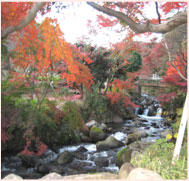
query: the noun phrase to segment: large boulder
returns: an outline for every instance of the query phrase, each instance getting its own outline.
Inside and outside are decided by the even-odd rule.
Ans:
[[[118,175],[119,175],[119,179],[126,179],[130,173],[135,167],[130,163],[127,163],[127,162],[123,164],[120,169]]]
[[[11,174],[7,175],[7,176],[2,179],[4,180],[23,180],[23,178],[17,175],[13,174]]]
[[[109,160],[105,157],[97,157],[94,159],[94,163],[95,161],[96,166],[103,167],[107,167],[109,164]]]
[[[57,161],[58,164],[66,164],[72,162],[73,158],[73,156],[69,151],[65,151],[59,155],[56,161]]]
[[[163,180],[162,178],[157,172],[142,168],[136,168],[132,170],[127,178],[129,180],[136,180],[134,179],[138,180],[136,179],[141,180]]]
[[[138,141],[131,143],[129,146],[129,147],[132,151],[133,153],[135,151],[142,152],[149,146],[153,143],[152,142],[144,141]]]
[[[120,147],[125,145],[124,144],[124,143],[118,140],[112,136],[108,136],[110,137],[106,138],[106,140],[97,142],[96,144],[97,150],[100,150],[98,151],[103,150],[107,150]]]
[[[106,138],[106,135],[103,131],[103,130],[95,126],[94,126],[90,129],[90,133],[89,134],[92,141],[95,142],[103,140]]]
[[[63,179],[68,180],[77,180],[75,179],[80,180],[94,180],[98,179],[103,180],[118,179],[118,176],[115,174],[103,172],[102,173],[88,174],[82,174],[76,175],[64,176]]]
[[[125,144],[128,145],[133,142],[140,140],[141,140],[141,135],[140,135],[137,133],[132,133],[134,134],[130,134],[126,137]]]
[[[43,179],[50,180],[63,179],[63,178],[60,174],[53,172],[54,173],[50,173],[41,178],[43,181]]]
[[[127,148],[123,148],[120,152],[117,153],[117,159],[116,164],[118,167],[122,167],[120,166],[126,162],[128,162],[129,163],[131,159],[131,155],[132,151],[129,147],[125,147]]]

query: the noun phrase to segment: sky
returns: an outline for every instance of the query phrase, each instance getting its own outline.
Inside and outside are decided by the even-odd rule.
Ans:
[[[120,26],[111,28],[102,28],[100,29],[97,25],[96,20],[97,14],[101,14],[96,10],[84,2],[80,3],[76,2],[71,2],[73,3],[65,3],[69,5],[69,7],[68,8],[64,8],[61,12],[57,13],[57,9],[55,8],[52,9],[50,14],[46,15],[53,18],[57,18],[61,29],[64,33],[64,37],[66,41],[71,43],[75,43],[81,40],[87,41],[87,43],[94,45],[106,47],[110,47],[110,44],[122,41],[126,36],[126,32],[117,32],[117,30],[120,30]],[[157,16],[154,3],[152,3],[152,5],[147,8],[145,12],[147,16],[149,16],[152,18],[157,18]],[[89,34],[89,29],[87,25],[89,19],[90,20],[91,20],[95,30],[94,32]],[[147,41],[147,40],[146,36],[139,36],[141,37],[137,37],[133,40],[142,41]],[[158,37],[158,40],[160,40],[162,36],[154,33],[151,37]],[[42,18],[38,16],[38,20]]]

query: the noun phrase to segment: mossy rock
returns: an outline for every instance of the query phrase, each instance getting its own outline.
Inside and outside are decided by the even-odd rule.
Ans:
[[[104,132],[102,130],[102,129],[99,128],[95,126],[93,126],[90,131],[100,133]]]
[[[58,164],[66,164],[72,162],[73,158],[73,155],[68,151],[64,151],[63,153],[58,156],[57,161]]]
[[[125,145],[124,144],[124,143],[118,140],[112,136],[108,136],[110,137],[106,138],[106,140],[100,141],[96,143],[97,150],[100,150],[98,151],[103,150],[107,150],[117,148]]]
[[[90,133],[89,134],[92,141],[93,142],[101,141],[105,139],[106,137],[106,135],[103,131],[103,130],[95,126],[94,126],[90,129]]]
[[[130,148],[126,147],[127,148],[123,148],[120,152],[118,152],[116,157],[117,159],[116,165],[120,168],[122,164],[125,164],[123,163],[128,162],[129,163],[131,159],[131,155],[132,151]]]
[[[132,133],[134,134],[129,134],[126,138],[125,142],[126,144],[127,145],[133,142],[141,140],[141,135],[137,133]]]

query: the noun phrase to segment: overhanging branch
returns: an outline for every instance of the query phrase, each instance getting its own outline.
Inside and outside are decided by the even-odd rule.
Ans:
[[[117,18],[125,22],[136,34],[148,32],[161,33],[166,33],[181,25],[185,23],[187,23],[187,11],[185,11],[181,13],[175,15],[169,19],[164,23],[156,25],[156,24],[149,23],[149,21],[146,23],[136,23],[125,14],[121,12],[110,9],[99,5],[93,2],[87,2],[87,4],[91,6],[97,10],[102,12],[106,14]]]
[[[1,39],[5,38],[11,33],[15,31],[17,31],[23,28],[27,25],[36,17],[37,13],[46,3],[47,2],[36,2],[32,8],[33,9],[29,10],[25,18],[16,26],[11,26],[7,28],[6,29],[1,31]]]

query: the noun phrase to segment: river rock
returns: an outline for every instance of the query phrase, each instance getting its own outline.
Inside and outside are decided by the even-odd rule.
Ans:
[[[119,116],[118,115],[114,115],[112,119],[112,122],[115,123],[123,123],[123,119]]]
[[[115,174],[109,173],[103,172],[105,173],[101,173],[87,174],[82,174],[76,175],[64,176],[63,179],[68,180],[94,180],[98,179],[102,180],[105,179],[103,180],[107,179],[106,180],[114,179],[118,179],[118,176]]]
[[[87,121],[86,126],[90,129],[92,127],[97,125],[97,122],[94,120],[92,120],[88,122]]]
[[[132,151],[129,147],[125,147],[127,148],[123,148],[120,152],[117,153],[117,159],[116,164],[118,167],[122,167],[120,166],[126,162],[130,162],[131,158],[131,155]]]
[[[49,164],[40,164],[38,165],[37,166],[37,171],[40,173],[45,174],[49,173],[50,169],[51,171],[51,166],[50,168]]]
[[[82,133],[81,132],[80,137],[81,141],[84,142],[92,142],[91,138],[89,136],[85,135]]]
[[[123,164],[120,169],[118,175],[119,175],[119,179],[126,179],[130,173],[135,167],[130,163],[127,163],[127,162]]]
[[[155,116],[156,115],[155,110],[156,112],[154,105],[150,105],[149,108],[148,116]]]
[[[57,161],[58,164],[66,164],[72,162],[73,158],[73,156],[69,151],[65,151],[59,155],[56,161]]]
[[[23,178],[15,174],[11,174],[7,175],[7,176],[2,179],[4,180],[23,180]]]
[[[146,148],[152,144],[152,142],[142,141],[138,141],[131,143],[129,146],[129,147],[132,151],[136,151],[141,152],[145,150]]]
[[[102,123],[98,126],[98,127],[104,131],[108,129],[107,128],[106,124]]]
[[[170,130],[165,130],[161,132],[160,135],[162,138],[166,138],[167,135],[170,134],[172,135],[172,131]]]
[[[163,180],[162,178],[157,172],[142,168],[136,168],[132,170],[127,178],[128,180],[132,180],[136,179],[141,180]]]
[[[22,161],[23,166],[28,167],[26,168],[35,167],[38,163],[39,165],[40,161],[39,157],[31,155],[19,155],[19,157]]]
[[[134,134],[138,134],[141,138],[144,138],[148,136],[148,135],[145,130],[141,130],[135,129],[134,132]]]
[[[103,167],[107,167],[109,164],[109,162],[107,158],[105,157],[96,157],[94,160],[94,161],[96,165],[96,166]]]
[[[96,144],[97,150],[100,150],[98,151],[103,150],[107,150],[120,147],[125,145],[124,144],[124,143],[118,140],[112,136],[109,136],[106,140],[97,142]]]
[[[106,137],[106,135],[103,131],[103,130],[95,126],[93,126],[90,130],[90,134],[89,132],[90,137],[94,143],[95,142],[100,141],[105,139]]]
[[[141,135],[140,135],[137,133],[132,133],[134,134],[130,134],[127,136],[125,141],[126,145],[128,145],[133,142],[140,140],[141,140]]]
[[[82,169],[87,166],[91,166],[94,164],[91,162],[78,160],[74,160],[71,164],[70,163],[68,167],[76,170],[84,170]]]
[[[75,151],[78,152],[82,153],[88,151],[85,147],[81,146]]]
[[[60,174],[64,174],[65,172],[65,167],[63,167],[60,165],[52,164],[54,165],[49,166],[50,170],[49,172],[52,173],[50,172],[54,172]]]
[[[41,178],[40,181],[41,179],[44,180],[42,179],[50,180],[63,179],[63,178],[60,174],[53,172],[54,173],[50,173]]]

